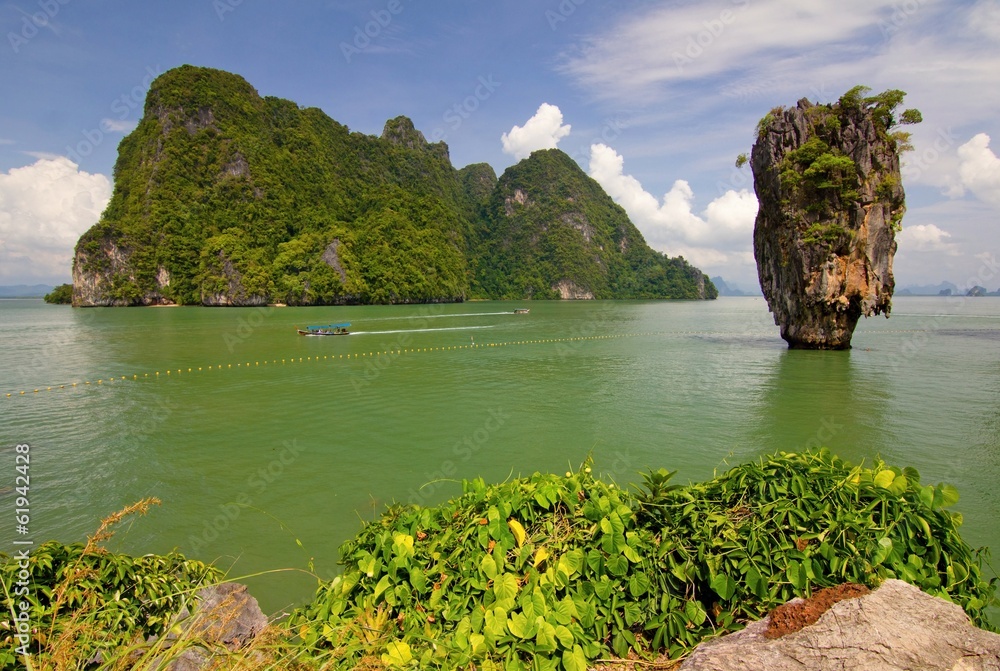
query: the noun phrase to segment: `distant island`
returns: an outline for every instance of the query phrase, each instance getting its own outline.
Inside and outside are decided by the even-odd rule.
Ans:
[[[224,306],[455,302],[470,299],[713,299],[718,292],[706,275],[680,257],[671,258],[650,248],[625,212],[568,155],[556,149],[537,151],[498,177],[488,163],[454,169],[445,143],[429,143],[406,116],[388,121],[380,138],[353,132],[315,108],[303,108],[287,100],[262,96],[241,77],[219,70],[184,65],[163,74],[151,84],[140,124],[119,146],[113,196],[103,216],[77,243],[73,267],[73,305],[82,306],[185,304]]]

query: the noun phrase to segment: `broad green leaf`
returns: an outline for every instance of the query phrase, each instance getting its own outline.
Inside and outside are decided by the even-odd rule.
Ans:
[[[528,640],[534,638],[537,632],[536,624],[536,620],[530,619],[520,612],[515,612],[510,614],[508,621],[508,629],[512,635],[523,640]]]
[[[644,613],[639,603],[633,602],[627,602],[624,607],[623,613],[626,624],[631,627],[642,620],[644,616]]]
[[[540,547],[535,553],[533,561],[533,567],[537,568],[538,566],[550,556],[548,552],[544,547]]]
[[[394,553],[400,556],[412,556],[414,552],[414,538],[407,534],[395,534],[393,537],[393,549]]]
[[[736,583],[731,577],[724,573],[720,573],[712,579],[711,584],[712,589],[717,593],[722,600],[726,601],[730,600],[735,593],[736,587]]]
[[[390,579],[388,575],[383,575],[377,584],[374,591],[374,597],[377,599],[390,585]]]
[[[548,652],[555,650],[557,646],[556,639],[556,628],[542,617],[538,616],[535,622],[537,630],[535,638],[536,646],[536,650]]]
[[[937,507],[946,508],[951,506],[959,501],[959,492],[955,487],[949,484],[940,484],[934,489],[941,494],[935,496],[935,499],[940,501]]]
[[[707,614],[699,602],[692,600],[685,601],[684,612],[687,620],[696,626],[701,626],[707,618]]]
[[[510,573],[503,573],[496,578],[493,585],[493,591],[498,600],[511,600],[515,598],[519,590],[518,580],[516,576]]]
[[[563,666],[566,671],[587,671],[588,667],[587,660],[582,647],[579,645],[574,645],[571,650],[568,649],[563,652],[562,658]]]
[[[629,579],[629,591],[632,597],[638,597],[644,594],[649,590],[651,586],[649,577],[644,573],[636,572],[631,575]]]
[[[581,550],[576,549],[565,553],[560,556],[557,565],[557,570],[564,573],[568,576],[572,576],[578,572],[582,568],[584,561],[584,556]]]
[[[571,623],[574,618],[578,618],[579,616],[575,603],[571,597],[567,596],[556,604],[554,610],[554,614],[557,622],[566,625]]]
[[[607,601],[610,597],[614,589],[615,585],[606,576],[602,576],[601,580],[592,582],[596,596],[603,601]],[[627,561],[625,565],[627,567]]]
[[[623,555],[617,555],[608,558],[606,564],[607,569],[611,574],[619,577],[624,576],[628,573],[628,561]]]
[[[883,470],[875,475],[873,481],[876,486],[887,489],[893,482],[896,476],[895,473],[890,470]]]
[[[404,642],[390,642],[387,646],[386,653],[381,655],[382,662],[390,666],[397,666],[401,667],[410,663],[413,658],[409,645]]]
[[[494,607],[487,611],[485,615],[484,631],[495,639],[504,636],[507,625],[507,612],[501,607]]]
[[[892,551],[893,547],[893,543],[891,539],[887,537],[883,537],[878,540],[878,545],[872,558],[872,565],[877,566],[883,563]]]
[[[617,656],[620,658],[627,658],[630,648],[629,644],[621,631],[620,631],[612,638],[612,648]]]
[[[427,582],[425,573],[419,567],[412,567],[409,572],[409,580],[411,585],[416,591],[421,592],[425,589]]]
[[[470,648],[469,635],[471,631],[471,624],[468,616],[465,616],[459,623],[455,629],[453,636],[453,640],[456,646],[460,649],[465,650]]]
[[[508,520],[508,525],[515,538],[518,547],[522,546],[526,537],[526,533],[524,528],[518,520],[512,518]]]
[[[497,568],[496,563],[492,556],[487,554],[483,558],[480,564],[480,571],[489,579],[494,579],[497,575]]]

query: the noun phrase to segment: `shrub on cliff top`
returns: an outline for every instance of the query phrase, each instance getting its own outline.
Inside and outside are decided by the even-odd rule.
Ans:
[[[892,468],[877,460],[871,467],[854,466],[826,452],[778,455],[737,467],[708,482],[680,486],[668,484],[673,473],[663,470],[647,474],[639,492],[623,491],[592,476],[589,464],[563,477],[539,474],[499,485],[487,485],[480,479],[465,482],[463,495],[435,508],[395,506],[341,548],[345,574],[321,585],[313,602],[293,615],[290,624],[307,645],[338,652],[341,669],[380,658],[386,666],[404,668],[534,668],[579,670],[612,653],[624,657],[632,650],[646,657],[663,651],[678,657],[708,636],[739,628],[795,596],[809,595],[813,589],[852,580],[872,586],[887,578],[903,578],[930,593],[960,603],[979,626],[987,626],[984,610],[994,599],[994,581],[983,577],[982,556],[959,538],[960,515],[945,509],[957,500],[957,492],[948,485],[922,485],[916,470]]]

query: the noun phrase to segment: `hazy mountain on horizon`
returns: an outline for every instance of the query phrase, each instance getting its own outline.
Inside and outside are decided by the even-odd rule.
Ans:
[[[40,298],[53,290],[53,286],[41,284],[29,285],[20,284],[14,285],[0,286],[0,298]]]
[[[901,288],[894,293],[899,296],[913,295],[920,296],[935,296],[942,295],[942,292],[949,291],[951,295],[957,295],[963,293],[956,284],[946,281],[944,281],[936,285],[913,285]]]
[[[720,275],[710,278],[712,282],[716,287],[720,296],[757,296],[762,295],[758,288],[748,291],[743,290],[735,285],[730,286]]]

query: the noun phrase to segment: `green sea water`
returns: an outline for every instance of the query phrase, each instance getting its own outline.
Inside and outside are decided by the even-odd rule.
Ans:
[[[121,529],[112,546],[133,553],[179,551],[222,565],[235,577],[275,571],[247,579],[267,612],[276,613],[309,599],[319,579],[337,574],[337,547],[393,501],[433,503],[460,492],[460,479],[481,476],[491,482],[539,471],[565,472],[592,454],[598,472],[624,485],[648,468],[680,469],[680,480],[697,480],[765,453],[825,445],[854,462],[880,455],[893,465],[917,467],[925,482],[951,482],[960,489],[964,536],[971,544],[1000,548],[1000,298],[897,298],[892,318],[863,320],[849,352],[788,351],[760,298],[724,298],[709,302],[613,302],[469,303],[455,305],[240,309],[73,309],[32,300],[0,300],[0,501],[9,509],[0,527],[0,551],[11,552],[16,539],[79,541],[96,528],[101,517],[143,497],[156,496],[163,504]],[[30,444],[31,520],[28,535],[17,535],[13,519],[14,445]],[[299,337],[294,327],[344,321],[354,324],[348,337]],[[511,314],[514,307],[530,307],[528,315]]]

